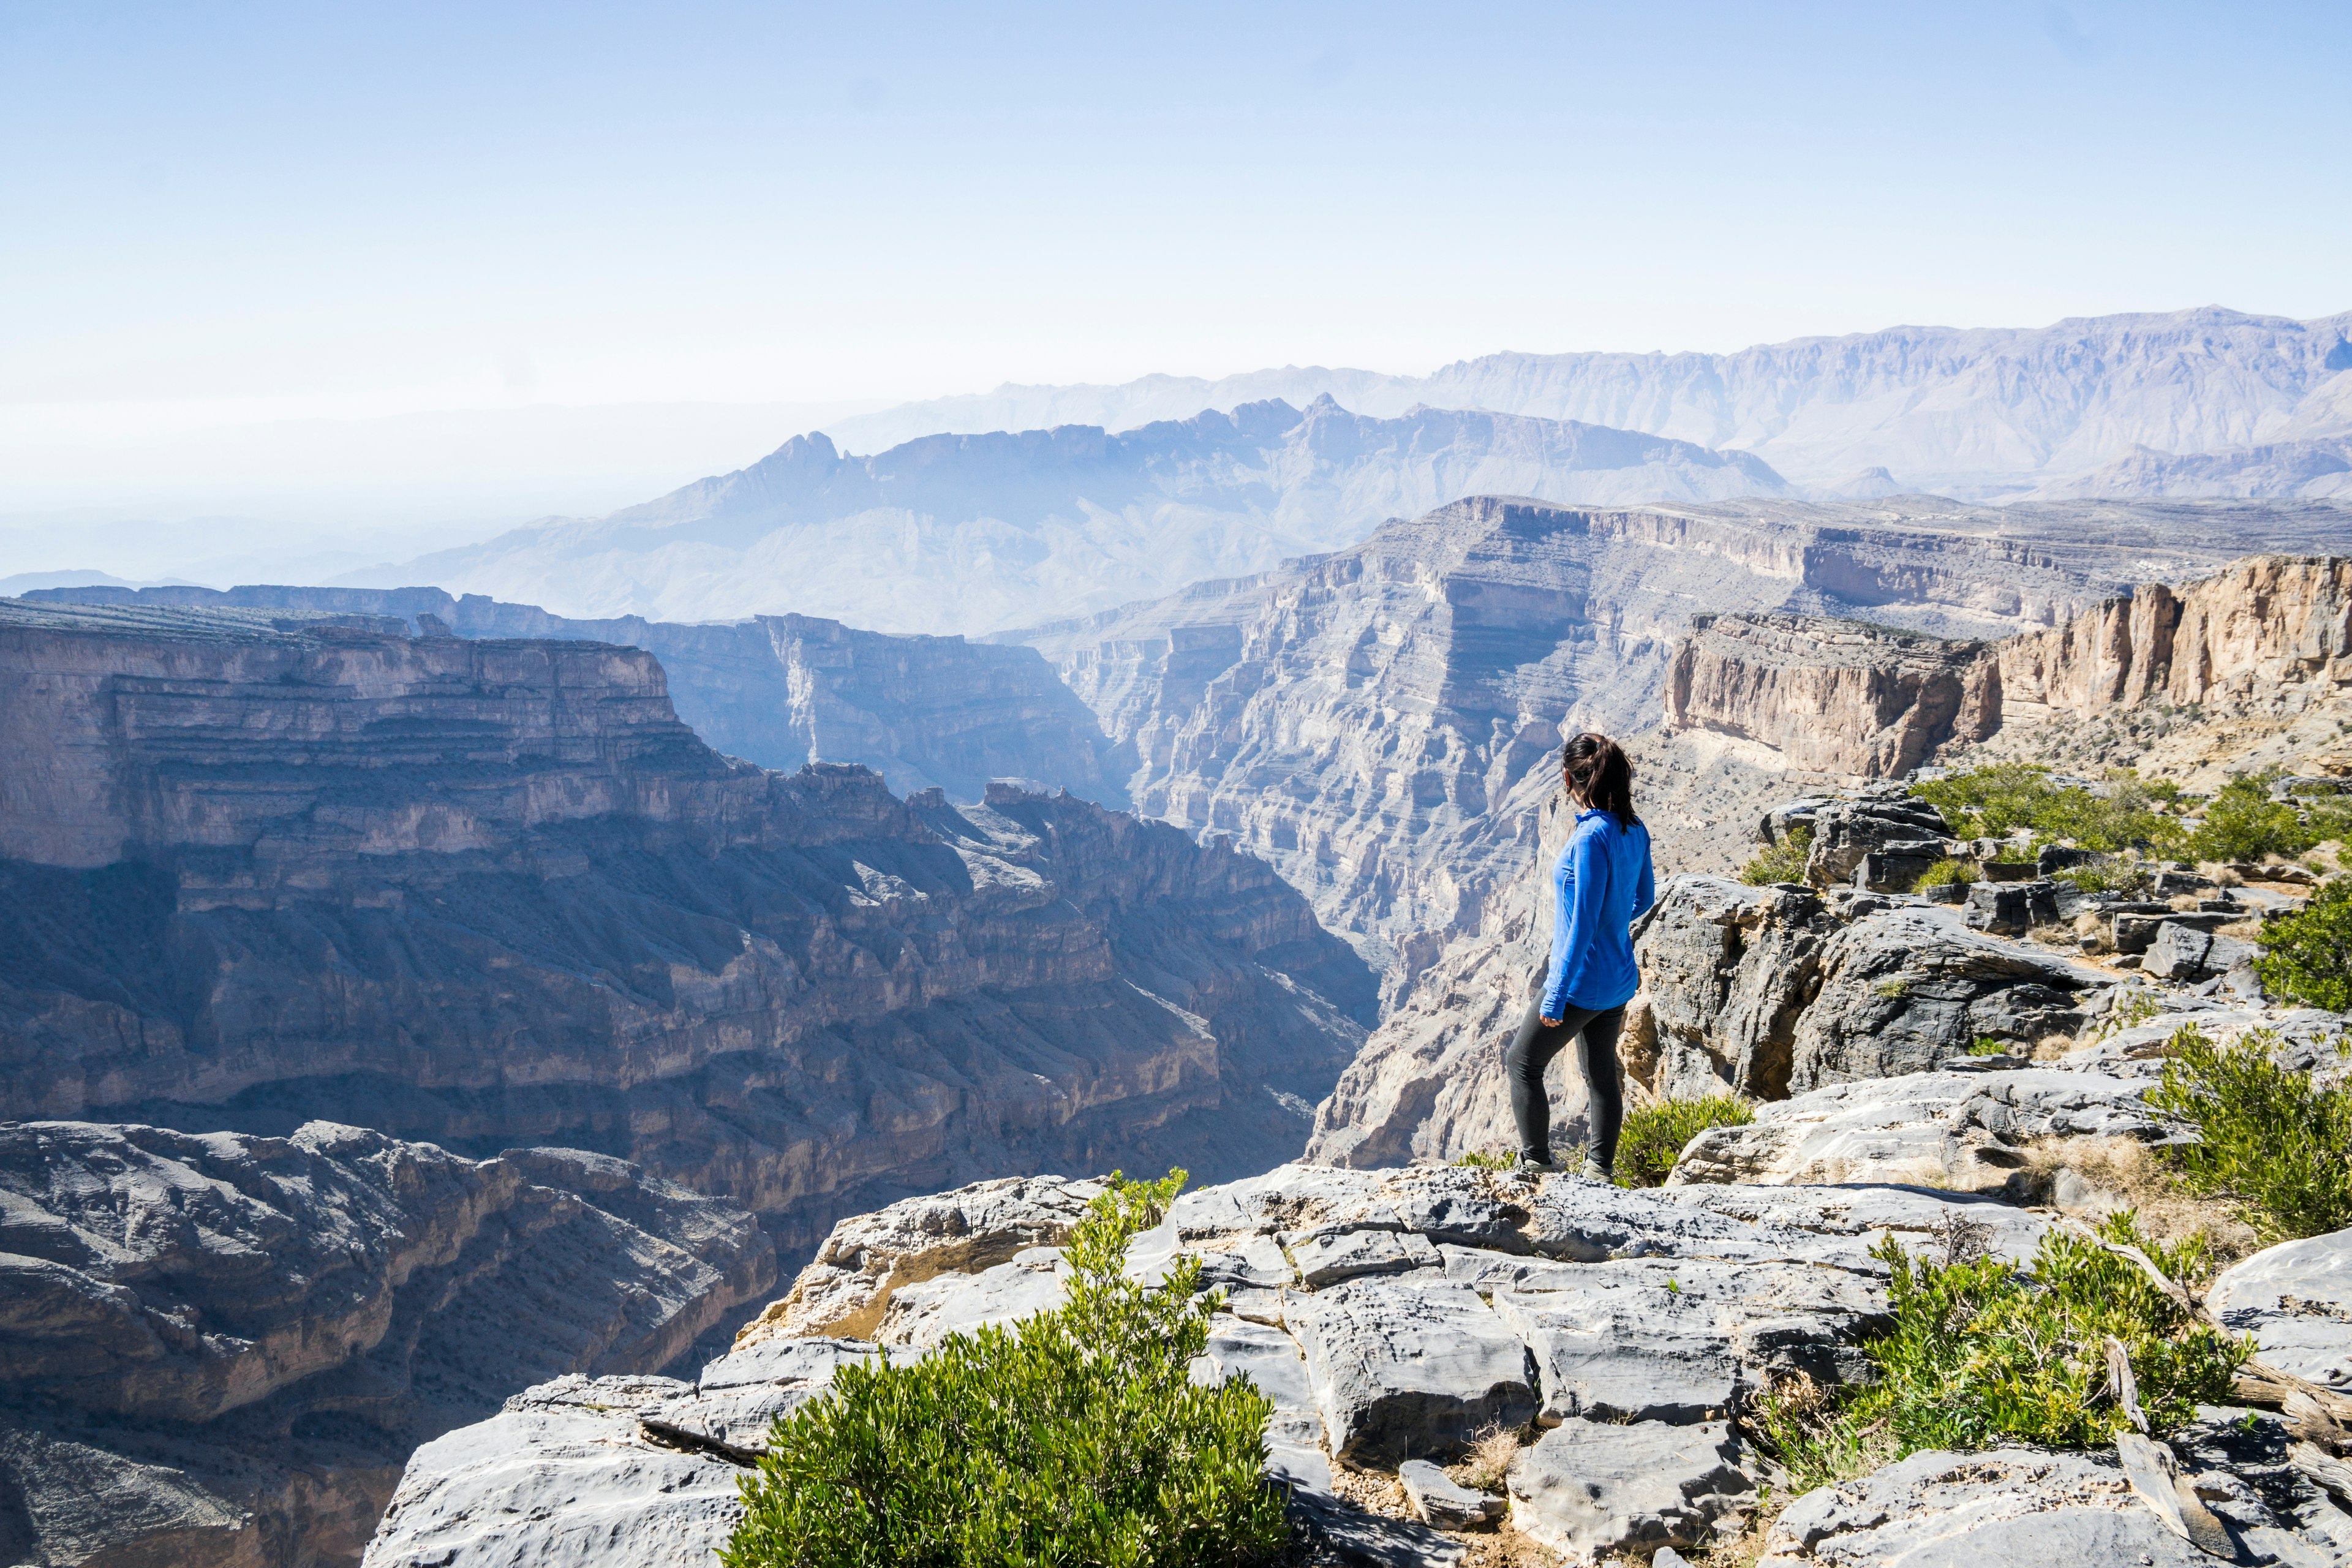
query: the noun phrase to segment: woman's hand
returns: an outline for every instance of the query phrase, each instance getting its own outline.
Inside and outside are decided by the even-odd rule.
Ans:
[[[1554,1017],[1545,1016],[1541,1018],[1542,1024],[1547,1026],[1553,1027],[1560,1026],[1564,1022],[1564,1015],[1560,1017]]]

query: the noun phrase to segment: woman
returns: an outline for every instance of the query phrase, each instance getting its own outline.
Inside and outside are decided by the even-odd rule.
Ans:
[[[1655,899],[1649,835],[1632,807],[1630,763],[1615,742],[1589,731],[1573,737],[1563,749],[1565,791],[1579,813],[1574,828],[1553,869],[1554,921],[1549,971],[1504,1056],[1524,1169],[1554,1170],[1549,1146],[1549,1107],[1543,1079],[1549,1062],[1571,1040],[1578,1042],[1578,1064],[1589,1091],[1591,1141],[1581,1174],[1610,1181],[1622,1121],[1622,1073],[1616,1047],[1626,1005],[1640,986],[1628,927]]]

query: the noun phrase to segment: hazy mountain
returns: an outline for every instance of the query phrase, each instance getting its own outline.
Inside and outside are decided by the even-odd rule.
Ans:
[[[2352,498],[2352,436],[2281,442],[2217,451],[2179,454],[2138,447],[2126,457],[2088,473],[2046,485],[2040,493],[2054,497],[2155,496],[2255,498]]]
[[[1268,570],[1288,557],[1349,546],[1388,517],[1416,514],[1465,494],[1497,491],[1595,504],[1788,495],[1789,486],[1755,457],[1574,422],[1415,407],[1395,419],[1351,414],[1326,396],[1302,411],[1275,400],[1110,435],[1093,425],[920,438],[872,457],[845,457],[823,435],[796,437],[756,465],[597,520],[552,519],[485,542],[341,579],[353,586],[420,584],[540,604],[562,615],[698,620],[792,611],[894,632],[986,631],[1166,594],[1195,580]]]
[[[1918,326],[1752,347],[1735,353],[1500,353],[1458,362],[1421,378],[1316,367],[1261,371],[1213,382],[1160,375],[1117,386],[1002,387],[990,394],[917,403],[828,425],[828,433],[849,448],[869,450],[925,434],[1070,421],[1123,426],[1270,395],[1299,403],[1324,393],[1367,415],[1391,416],[1415,405],[1486,409],[1654,433],[1706,447],[1755,452],[1797,484],[1842,489],[1868,468],[1885,468],[1901,488],[1979,500],[2022,492],[2043,479],[2083,473],[2127,456],[2136,447],[2194,453],[2352,429],[2352,313],[2304,321],[2210,307],[2176,312],[2071,319],[2039,329],[1960,329]]]

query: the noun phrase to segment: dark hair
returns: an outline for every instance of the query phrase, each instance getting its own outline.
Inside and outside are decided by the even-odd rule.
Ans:
[[[1622,827],[1629,829],[1640,823],[1631,802],[1632,767],[1622,750],[1611,739],[1594,732],[1582,732],[1570,739],[1563,748],[1563,775],[1570,788],[1591,806],[1612,813]]]

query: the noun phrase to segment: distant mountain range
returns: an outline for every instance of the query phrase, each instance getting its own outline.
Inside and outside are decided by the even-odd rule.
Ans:
[[[1388,518],[1416,515],[1468,493],[1506,493],[1587,505],[1790,496],[1791,487],[1759,458],[1573,421],[1413,407],[1392,418],[1352,413],[1323,395],[1304,409],[1268,400],[1108,435],[1098,425],[920,437],[872,457],[845,456],[822,434],[795,437],[759,463],[598,520],[550,519],[483,542],[341,578],[348,586],[425,584],[542,605],[560,615],[693,621],[793,611],[893,632],[984,632],[1163,595],[1198,580],[1265,571],[1291,557],[1350,546]]]
[[[826,431],[847,449],[876,451],[925,434],[1087,424],[1116,430],[1268,397],[1302,405],[1326,394],[1366,416],[1395,416],[1417,405],[1585,422],[1756,455],[1801,487],[1853,497],[1906,489],[1973,500],[2000,499],[2099,470],[2144,447],[2166,455],[2206,453],[2352,431],[2352,312],[2305,321],[2210,307],[2168,313],[2074,318],[2037,329],[1961,329],[1914,326],[1748,348],[1734,353],[1497,353],[1455,363],[1423,377],[1318,367],[1268,369],[1213,381],[1160,375],[1117,385],[1002,386],[991,393],[921,402],[831,423]],[[2164,482],[2164,475],[2117,474],[2112,482]],[[2208,490],[2192,485],[2176,493],[2309,493]]]

